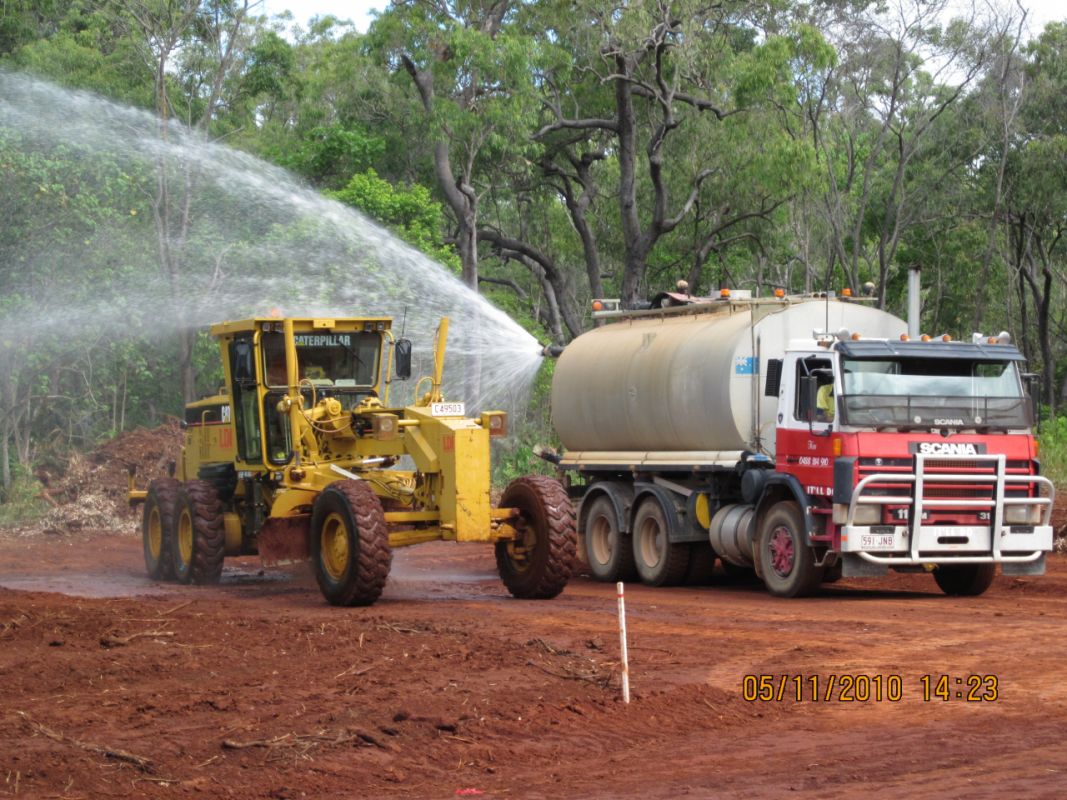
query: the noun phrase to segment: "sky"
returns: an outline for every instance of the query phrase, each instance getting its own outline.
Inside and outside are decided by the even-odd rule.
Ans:
[[[371,10],[383,10],[388,4],[387,0],[264,0],[263,6],[265,13],[273,15],[287,9],[292,12],[295,21],[304,28],[312,17],[330,14],[342,19],[350,19],[358,30],[365,31],[372,20]],[[1067,20],[1067,11],[1062,0],[1021,0],[1021,5],[1029,11],[1028,20],[1032,30],[1037,33],[1049,22]],[[981,4],[984,0],[976,0]]]
[[[273,15],[288,9],[293,14],[295,22],[306,28],[308,22],[312,17],[330,15],[343,19],[350,19],[359,31],[365,32],[373,18],[370,13],[372,9],[382,10],[389,4],[384,0],[263,0],[263,13]]]

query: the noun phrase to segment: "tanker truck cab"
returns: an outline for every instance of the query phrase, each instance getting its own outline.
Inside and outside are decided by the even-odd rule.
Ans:
[[[818,344],[793,342],[783,365],[775,472],[796,480],[812,514],[806,526],[819,569],[840,570],[845,577],[882,575],[890,568],[902,571],[932,569],[939,585],[951,594],[978,594],[989,586],[997,562],[1009,574],[1043,574],[1045,553],[1052,548],[1052,483],[1040,476],[1031,429],[1034,414],[1020,375],[1021,352],[996,337],[969,342],[866,339],[839,334]],[[821,419],[815,401],[818,383],[833,380],[833,418]],[[759,565],[765,570],[786,565],[779,548],[770,554],[775,563]]]

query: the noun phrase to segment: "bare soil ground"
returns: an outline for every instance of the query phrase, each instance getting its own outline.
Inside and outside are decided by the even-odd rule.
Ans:
[[[554,601],[511,600],[498,580],[489,547],[439,543],[398,551],[383,599],[369,610],[326,606],[306,566],[263,573],[255,559],[229,559],[219,587],[150,582],[144,572],[136,515],[125,506],[125,470],[135,466],[141,481],[165,473],[181,438],[176,423],[153,430],[136,430],[40,475],[51,510],[37,526],[0,535],[0,797],[438,798],[475,795],[490,798],[857,797],[1063,797],[1067,779],[1064,739],[1067,728],[1067,555],[1052,557],[1046,577],[999,577],[986,596],[967,599],[945,598],[926,574],[833,584],[818,598],[786,601],[769,597],[758,584],[719,576],[714,586],[673,589],[627,588],[633,703],[620,702],[615,588],[578,578]],[[746,676],[770,676],[771,700],[746,701]],[[925,676],[948,676],[943,699],[923,696]],[[859,675],[870,678],[870,700],[841,688]],[[1067,531],[1066,492],[1053,521]]]
[[[780,601],[745,581],[676,590],[627,587],[634,702],[619,701],[614,587],[577,578],[556,601],[510,600],[496,577],[489,548],[438,543],[399,551],[382,601],[367,610],[326,606],[306,568],[262,574],[253,559],[228,560],[221,586],[202,587],[154,583],[144,575],[139,538],[104,532],[0,538],[0,796],[84,798],[155,797],[316,798],[483,796],[489,798],[858,797],[1062,797],[1067,781],[1064,735],[1067,730],[1067,556],[1054,556],[1045,577],[1000,577],[983,598],[947,598],[925,574],[833,584],[815,599]],[[883,699],[863,702],[810,697],[811,676],[825,694],[831,676],[882,676]],[[778,700],[747,702],[743,696],[745,675],[766,675],[802,677],[805,699],[797,703],[792,681]],[[996,699],[966,702],[970,675],[997,676]],[[949,700],[923,698],[923,675],[949,675]],[[900,676],[901,700],[886,699],[890,676]]]

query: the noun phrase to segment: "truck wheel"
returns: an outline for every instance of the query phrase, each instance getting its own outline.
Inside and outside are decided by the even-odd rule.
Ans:
[[[633,547],[629,537],[621,532],[614,505],[608,496],[602,495],[594,500],[585,519],[584,532],[585,551],[590,572],[595,579],[609,582],[632,580],[635,574]]]
[[[952,596],[977,596],[983,594],[990,586],[995,575],[995,563],[981,564],[944,565],[937,567],[933,573],[935,581],[945,594]]]
[[[143,511],[142,528],[144,555],[148,576],[155,580],[168,580],[174,577],[173,565],[170,553],[170,544],[174,537],[175,513],[180,482],[172,478],[158,478],[150,482]]]
[[[772,594],[784,597],[798,597],[810,595],[820,585],[823,575],[823,570],[815,566],[813,551],[806,544],[800,509],[794,502],[781,502],[771,508],[762,521],[757,543],[764,584]]]
[[[648,496],[641,502],[634,519],[632,540],[635,564],[641,581],[648,586],[667,586],[679,584],[685,577],[689,562],[690,552],[690,543],[670,543],[668,533],[667,513],[675,513],[673,509],[666,511],[656,497]]]
[[[517,540],[501,540],[496,543],[495,554],[499,573],[504,584],[514,597],[526,599],[548,599],[557,596],[565,587],[574,569],[577,539],[574,510],[567,494],[559,482],[546,476],[527,476],[511,481],[501,497],[500,508],[516,508],[521,513],[516,525],[520,533]]]
[[[380,500],[368,483],[357,480],[339,480],[327,487],[315,501],[312,512],[310,546],[312,563],[320,590],[329,603],[340,606],[369,606],[380,597],[388,577],[392,556],[384,513]]]
[[[175,579],[182,583],[194,582],[200,584],[217,583],[221,577],[225,543],[222,507],[214,487],[206,481],[192,480],[181,485],[177,493],[174,532],[170,545],[171,558]]]

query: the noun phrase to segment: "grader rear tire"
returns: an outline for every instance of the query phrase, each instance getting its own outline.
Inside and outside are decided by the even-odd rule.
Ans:
[[[154,580],[173,580],[174,572],[170,549],[171,542],[174,536],[176,507],[180,482],[172,478],[159,478],[151,481],[147,491],[142,521],[142,532],[144,555],[147,573]]]
[[[379,598],[385,586],[391,566],[392,552],[389,544],[387,527],[381,501],[367,482],[356,480],[339,480],[327,487],[314,502],[311,523],[310,551],[316,579],[322,593],[329,603],[339,606],[369,606]]]
[[[521,533],[516,541],[501,540],[496,543],[495,553],[498,571],[505,586],[513,596],[523,599],[551,599],[562,592],[572,574],[576,558],[577,538],[574,509],[560,482],[546,476],[526,476],[512,481],[501,496],[500,507],[519,509],[520,516],[515,525]]]
[[[170,545],[171,559],[176,580],[181,583],[214,584],[220,580],[225,552],[225,536],[223,520],[223,508],[213,484],[200,480],[192,480],[180,485],[177,495],[174,530]]]

